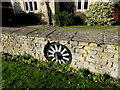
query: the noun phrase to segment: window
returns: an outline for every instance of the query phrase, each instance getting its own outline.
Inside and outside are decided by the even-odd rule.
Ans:
[[[37,10],[37,2],[35,0],[34,5],[35,10]]]
[[[32,2],[29,2],[30,7],[30,11],[33,11],[33,7]]]
[[[77,0],[77,11],[84,11],[84,10],[88,9],[88,0]]]
[[[29,3],[25,2],[25,8],[27,12],[28,10],[28,4]]]
[[[24,3],[26,12],[37,12],[38,10],[37,4],[37,0],[24,0]]]
[[[84,5],[84,9],[87,9],[88,7],[88,0],[85,0]]]
[[[81,9],[81,0],[78,0],[78,9]]]

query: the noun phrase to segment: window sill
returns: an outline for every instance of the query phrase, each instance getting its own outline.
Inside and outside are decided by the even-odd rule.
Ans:
[[[76,12],[83,11],[81,12],[88,10],[88,9],[81,10],[83,9],[81,9],[77,9]]]

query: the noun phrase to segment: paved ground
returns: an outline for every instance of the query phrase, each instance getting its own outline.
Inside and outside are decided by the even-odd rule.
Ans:
[[[59,39],[66,40],[73,40],[87,42],[105,43],[112,44],[117,44],[117,45],[119,44],[120,46],[120,37],[119,39],[120,28],[106,29],[101,30],[99,29],[100,30],[95,29],[79,28],[63,27],[57,27],[41,25],[37,25],[33,26],[28,26],[31,27],[39,28],[41,29],[36,29],[24,28],[20,29],[22,28],[13,28],[3,27],[2,29],[3,33],[14,33],[18,35],[24,35],[33,36],[47,38],[56,39],[54,40],[58,39],[59,41]]]

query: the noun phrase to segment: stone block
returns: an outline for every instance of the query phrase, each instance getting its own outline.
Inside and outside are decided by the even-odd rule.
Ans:
[[[79,53],[83,53],[87,54],[87,51],[83,49],[79,49],[78,53],[79,51]]]
[[[78,42],[76,41],[70,41],[70,43],[74,48],[74,46],[78,46]]]
[[[84,50],[91,50],[91,47],[87,46],[86,47],[85,45]]]
[[[97,69],[96,71],[94,64],[93,66],[91,65],[89,65],[89,69],[91,72],[95,72],[98,73]]]
[[[115,49],[119,51],[120,51],[120,46],[115,46]]]
[[[74,60],[78,59],[79,61],[80,57],[79,53],[73,53],[72,56],[73,60]]]
[[[74,51],[75,53],[79,53],[79,49],[78,48],[74,48]]]
[[[95,62],[98,63],[96,64],[103,66],[108,64],[107,60],[102,61],[104,60],[100,60]]]
[[[107,47],[105,48],[110,49],[115,49],[115,45],[107,45]]]
[[[71,63],[72,65],[76,65],[76,61],[72,61]]]
[[[117,71],[111,71],[110,75],[113,77],[117,78],[119,74],[118,73]]]
[[[85,47],[83,46],[76,46],[80,49],[83,49]]]
[[[79,45],[82,46],[88,46],[89,43],[87,42],[79,42]]]
[[[82,57],[89,57],[89,55],[85,53],[82,53]],[[81,56],[81,55],[80,54],[80,56]]]
[[[98,52],[98,55],[104,59],[109,59],[114,57],[114,53],[102,52]]]
[[[97,47],[97,44],[95,43],[90,43],[89,46],[93,47]]]
[[[107,63],[108,68],[112,68],[113,66],[113,62],[109,61],[108,60],[108,65]]]
[[[115,58],[117,59],[120,58],[120,54],[115,54],[114,57]]]
[[[64,45],[68,44],[68,41],[62,40],[60,40],[59,43]]]
[[[91,55],[96,55],[98,52],[97,51],[87,50],[87,53]]]
[[[91,50],[98,51],[102,52],[103,50],[103,48],[97,47],[91,47]]]
[[[84,63],[78,62],[76,64],[78,68],[83,68],[84,67],[83,64]]]
[[[77,31],[71,31],[71,32],[60,30],[56,30],[48,36],[46,37],[51,38],[54,40],[57,40],[55,39],[60,40],[69,40],[70,41],[76,32]],[[46,32],[48,32],[52,31],[50,30],[48,31]]]
[[[71,66],[75,69],[78,69],[78,66],[77,65],[73,65]]]
[[[113,63],[113,68],[118,68],[119,64],[118,66],[118,63]]]
[[[104,49],[104,52],[113,53],[115,53],[117,51],[113,49]]]
[[[86,57],[86,61],[93,63],[96,63],[96,60],[93,58]]]

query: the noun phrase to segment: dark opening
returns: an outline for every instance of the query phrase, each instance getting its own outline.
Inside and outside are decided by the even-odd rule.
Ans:
[[[60,12],[65,11],[67,11],[71,13],[72,12],[74,12],[74,3],[72,2],[60,2]]]
[[[30,10],[33,11],[32,2],[29,2],[30,6]]]
[[[85,0],[84,5],[84,9],[87,9],[88,7],[88,0]]]
[[[28,11],[28,3],[26,1],[25,4],[26,11]]]
[[[37,2],[35,0],[34,5],[35,10],[37,10]]]
[[[81,0],[78,0],[78,9],[81,9]]]

